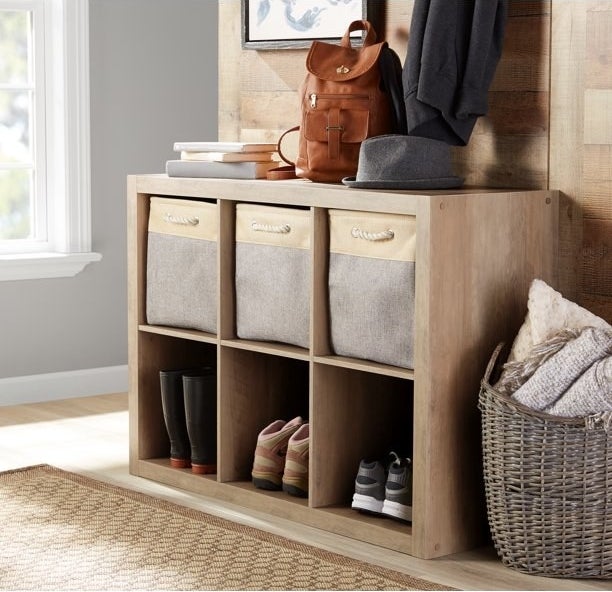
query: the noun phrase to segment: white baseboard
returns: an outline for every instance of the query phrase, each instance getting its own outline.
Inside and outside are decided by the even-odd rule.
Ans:
[[[126,365],[60,372],[35,375],[4,378],[0,378],[0,406],[39,402],[62,399],[124,392],[128,391],[128,369]]]

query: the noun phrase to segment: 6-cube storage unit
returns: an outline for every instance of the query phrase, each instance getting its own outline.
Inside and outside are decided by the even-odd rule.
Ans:
[[[526,191],[480,188],[422,192],[360,190],[299,180],[283,181],[169,178],[164,175],[128,176],[128,245],[130,472],[136,475],[424,558],[431,558],[471,548],[486,541],[486,520],[480,458],[480,418],[476,406],[480,380],[493,349],[500,340],[512,340],[524,318],[529,284],[536,276],[554,285],[558,198],[555,191]],[[357,213],[362,220],[388,214],[411,217],[415,229],[413,293],[406,295],[406,306],[414,309],[412,351],[413,369],[335,354],[332,346],[329,291],[330,247],[330,215]],[[239,203],[297,209],[309,224],[307,279],[308,347],[273,341],[238,338],[236,318],[236,216]],[[216,310],[217,332],[147,324],[147,237],[151,198],[190,200],[217,205],[217,283],[212,305]],[[171,468],[160,397],[159,370],[209,364],[217,367],[217,475],[195,475],[188,469]],[[309,495],[307,499],[256,489],[249,479],[258,432],[275,419],[290,419],[298,415],[310,419]],[[364,514],[349,509],[360,458],[374,458],[398,446],[410,452],[414,463],[412,524]],[[291,310],[292,298],[282,305]]]

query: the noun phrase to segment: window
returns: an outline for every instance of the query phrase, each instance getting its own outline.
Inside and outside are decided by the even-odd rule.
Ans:
[[[0,0],[0,279],[16,279],[73,276],[86,265],[101,258],[99,254],[91,252],[89,128],[88,0]]]

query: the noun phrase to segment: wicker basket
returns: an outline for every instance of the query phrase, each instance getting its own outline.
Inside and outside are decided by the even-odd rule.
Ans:
[[[495,547],[504,564],[525,573],[568,578],[612,578],[612,430],[608,434],[603,423],[595,418],[560,418],[527,408],[495,390],[489,382],[502,348],[501,344],[494,352],[482,382],[479,401],[482,420],[483,462],[488,519]]]

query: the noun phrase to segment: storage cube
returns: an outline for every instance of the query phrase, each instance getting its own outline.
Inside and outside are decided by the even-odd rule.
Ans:
[[[354,357],[407,368],[413,368],[416,220],[413,216],[334,210],[329,210],[330,230],[329,296],[332,351],[338,355]]]
[[[216,203],[151,196],[148,226],[147,255],[146,314],[148,324],[173,326],[215,333],[217,329],[217,248],[218,220]]]
[[[236,263],[235,276],[236,298],[236,325],[238,338],[282,342],[309,348],[310,272],[311,267],[310,242],[311,214],[309,210],[304,210],[247,204],[238,204],[236,211]]]

